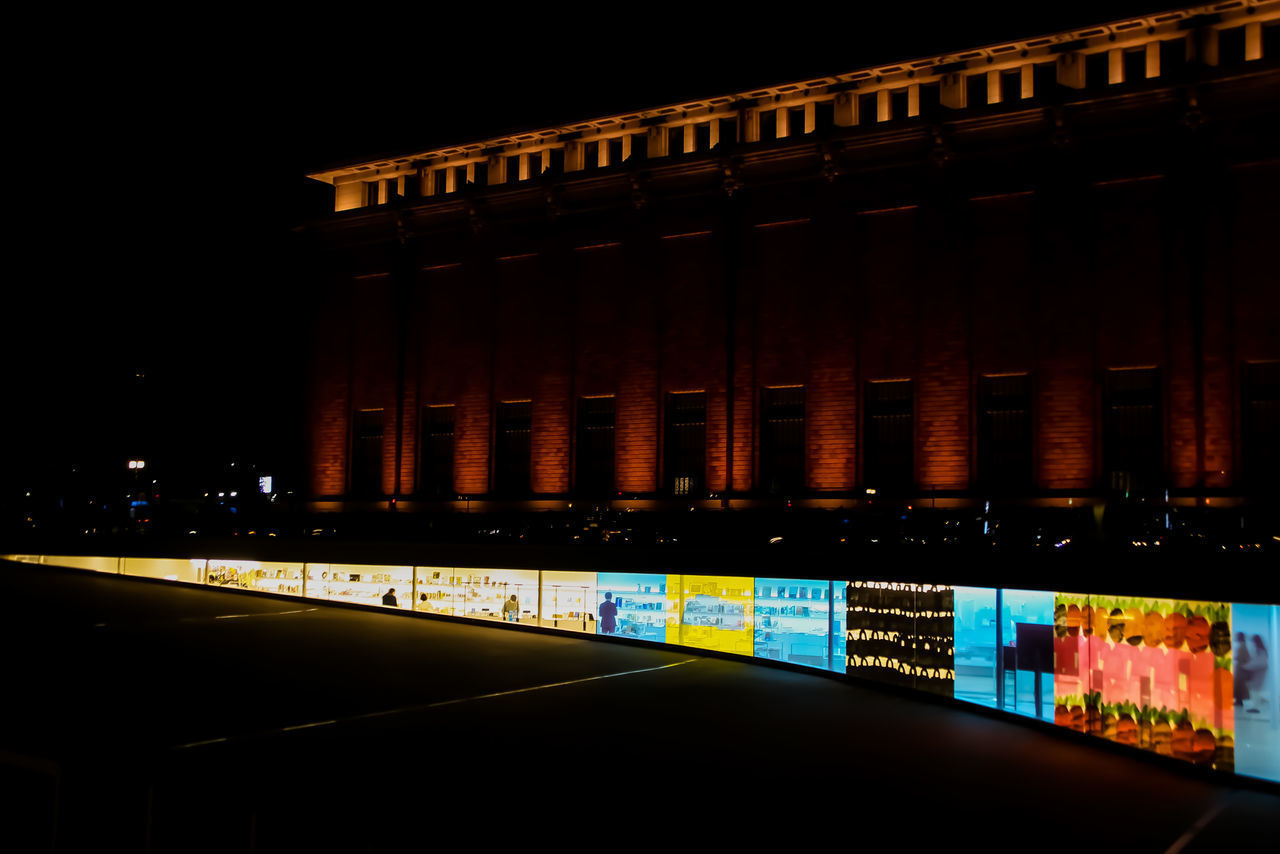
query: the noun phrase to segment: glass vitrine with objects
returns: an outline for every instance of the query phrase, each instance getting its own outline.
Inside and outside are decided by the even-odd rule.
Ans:
[[[210,559],[205,570],[205,583],[212,586],[229,587],[299,596],[304,596],[304,565],[300,563],[270,562],[243,560]]]
[[[559,571],[549,570],[542,573],[540,624],[545,627],[569,631],[595,633],[597,622],[596,608],[597,590],[597,575],[593,572]]]
[[[668,622],[678,632],[679,621],[678,600],[671,602],[668,598],[668,576],[664,574],[597,573],[596,605],[598,617],[597,633],[660,642],[668,641]]]
[[[668,641],[688,646],[750,656],[753,652],[754,598],[753,578],[685,575],[668,577],[668,598],[678,608],[680,616],[678,638],[673,638],[668,632]]]
[[[413,609],[420,612],[453,615],[457,615],[457,588],[454,582],[456,572],[453,568],[426,566],[417,566],[415,570],[415,585],[413,593]]]
[[[486,569],[455,569],[456,603],[457,615],[474,618],[501,620],[507,622],[537,625],[539,611],[538,570]]]
[[[307,564],[307,584],[308,596],[336,601],[410,609],[413,583],[413,568],[408,566],[347,564]],[[394,597],[394,605],[387,598]]]
[[[756,578],[754,605],[754,656],[826,669],[830,667],[833,653],[832,640],[836,627],[833,621],[832,585],[831,581],[772,578]],[[841,668],[844,664],[842,647],[838,654]],[[837,586],[844,592],[842,583]]]

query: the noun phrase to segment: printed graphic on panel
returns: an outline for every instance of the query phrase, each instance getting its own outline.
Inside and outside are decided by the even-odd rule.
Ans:
[[[680,616],[677,624],[668,623],[666,641],[696,648],[716,650],[749,656],[753,653],[753,579],[749,577],[721,577],[690,575],[686,576],[670,575],[667,579],[668,610]]]
[[[756,578],[755,583],[754,616],[754,656],[825,669],[832,663],[833,612],[830,594],[833,586],[830,581],[771,578]],[[843,592],[843,581],[837,588]],[[840,667],[844,664],[841,654]]]
[[[1231,636],[1231,607],[1228,603],[1198,602],[1057,594],[1055,601],[1054,651],[1055,665],[1055,723],[1125,744],[1228,771],[1234,767],[1233,686]]]
[[[597,578],[597,595],[598,633],[662,642],[667,640],[668,619],[673,626],[678,624],[678,612],[669,608],[667,593],[668,576],[653,574],[614,573],[598,573]]]
[[[1280,669],[1269,659],[1280,641],[1280,606],[1244,604],[1232,604],[1233,657],[1233,707],[1234,711],[1236,772],[1280,782],[1280,717],[1277,713],[1276,701],[1280,694]]]
[[[854,581],[847,588],[847,661],[849,674],[950,696],[954,680],[954,598],[952,588],[947,586]]]

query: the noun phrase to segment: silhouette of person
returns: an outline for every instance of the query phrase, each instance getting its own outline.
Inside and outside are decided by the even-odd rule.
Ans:
[[[386,594],[382,598],[382,604],[385,606],[398,607],[398,603],[395,594],[395,588],[390,588]]]
[[[613,595],[612,592],[605,592],[605,600],[600,606],[600,629],[601,633],[615,633],[617,629],[616,623],[617,605],[612,600]]]

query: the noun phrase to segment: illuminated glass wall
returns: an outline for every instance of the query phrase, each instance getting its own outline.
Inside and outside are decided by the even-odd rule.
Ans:
[[[995,708],[999,699],[998,662],[1001,646],[998,642],[997,592],[994,588],[955,587],[954,592],[954,630],[955,642],[954,665],[954,695],[956,699]]]
[[[345,564],[307,564],[307,598],[319,598],[335,601],[378,606],[391,605],[384,597],[395,596],[394,607],[407,609],[411,607],[413,579],[413,568],[407,566]]]
[[[123,559],[123,572],[128,575],[201,584],[206,561],[201,559],[139,558],[127,557]]]
[[[954,596],[952,588],[946,586],[870,581],[853,581],[847,587],[847,657],[848,673],[864,678],[949,696],[953,693],[954,669]]]
[[[679,614],[678,624],[673,625],[668,621],[667,642],[698,648],[749,656],[753,654],[754,597],[753,578],[691,575],[670,575],[667,582],[668,608]]]
[[[204,582],[213,586],[230,587],[289,595],[308,595],[304,590],[304,565],[299,563],[265,562],[248,560],[210,559],[207,563]]]
[[[1054,720],[1061,725],[1121,743],[1227,771],[1234,770],[1234,694],[1230,603],[1069,594],[1056,594]]]
[[[1280,663],[1271,661],[1280,641],[1280,606],[1245,604],[1233,604],[1231,608],[1233,639],[1232,649],[1233,671],[1233,700],[1235,735],[1235,772],[1280,782],[1280,715],[1277,711],[1277,700],[1280,696]]]
[[[679,619],[678,607],[673,607],[667,595],[668,576],[664,574],[597,573],[597,597],[598,633],[666,643],[668,623],[678,627]]]
[[[451,568],[418,566],[414,568],[415,578],[413,597],[413,608],[419,612],[451,615],[457,615],[456,598],[457,589],[453,582],[455,572]]]
[[[539,604],[539,572],[534,570],[489,569],[458,569],[454,570],[458,615],[472,618],[485,618],[534,625],[538,624]]]
[[[834,584],[827,580],[805,580],[774,578],[756,578],[754,606],[754,656],[830,670],[837,661],[840,672],[844,670],[843,603],[844,582]],[[833,587],[841,596],[839,603],[834,603],[832,597]],[[833,650],[833,638],[840,640],[839,650]]]
[[[579,632],[596,633],[597,575],[592,572],[582,572],[546,570],[542,572],[540,622],[543,627]]]

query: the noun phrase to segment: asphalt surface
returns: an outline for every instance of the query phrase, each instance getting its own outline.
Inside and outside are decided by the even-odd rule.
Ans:
[[[5,850],[246,851],[374,851],[467,846],[714,848],[889,841],[900,849],[1003,845],[1057,850],[1070,838],[1124,852],[1253,850],[1280,831],[1280,796],[1275,789],[1235,784],[1037,726],[833,678],[685,652],[38,567],[0,563],[0,626],[6,647],[4,703],[0,703],[0,847]]]

